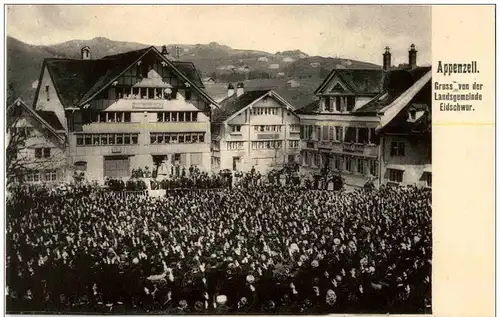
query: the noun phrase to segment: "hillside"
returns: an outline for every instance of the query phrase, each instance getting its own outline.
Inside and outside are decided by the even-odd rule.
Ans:
[[[169,52],[176,56],[178,52],[180,61],[193,61],[203,77],[208,76],[212,77],[218,82],[223,83],[247,80],[251,82],[255,80],[277,78],[282,83],[287,79],[293,78],[303,80],[307,79],[316,82],[321,81],[328,74],[331,69],[340,67],[355,68],[366,68],[381,67],[376,65],[352,60],[314,56],[308,56],[300,50],[293,50],[274,53],[253,50],[235,49],[214,42],[207,44],[166,44]],[[117,54],[146,47],[150,45],[139,43],[114,41],[100,36],[90,40],[74,40],[50,46],[33,46],[8,36],[7,41],[7,71],[8,93],[7,103],[20,96],[28,103],[32,103],[35,91],[32,87],[33,83],[38,80],[42,63],[44,58],[79,58],[80,50],[83,46],[90,46],[92,58],[98,59],[108,55]],[[156,46],[160,48],[161,44]]]

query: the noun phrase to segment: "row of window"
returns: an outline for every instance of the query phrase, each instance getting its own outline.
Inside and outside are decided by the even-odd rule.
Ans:
[[[375,132],[375,128],[348,127],[334,126],[323,126],[305,125],[301,127],[301,139],[310,140],[333,141],[350,143],[369,144],[377,144],[377,136]]]
[[[324,101],[325,111],[332,112],[336,111],[338,112],[349,111],[349,112],[353,110],[355,106],[355,97],[353,96],[325,96]]]
[[[160,122],[197,122],[198,120],[198,112],[194,111],[178,111],[176,112],[158,112],[157,115],[157,121]]]
[[[51,148],[35,148],[35,158],[50,158],[51,156]]]
[[[115,95],[116,99],[147,99],[164,100],[168,100],[177,99],[178,88],[172,88],[150,87],[115,87]],[[188,93],[189,96],[185,99],[189,100],[190,96],[190,93]]]
[[[283,140],[270,140],[268,141],[252,141],[251,144],[253,150],[272,149],[279,149],[283,147]],[[228,151],[229,150],[240,150],[244,148],[244,141],[226,141]],[[297,149],[300,145],[300,140],[288,140],[288,147]]]
[[[99,122],[102,123],[131,122],[131,112],[94,112],[91,116],[91,122],[95,122],[95,123]]]
[[[190,133],[150,133],[150,143],[153,144],[188,143],[205,143],[205,133],[197,132],[192,132]]]
[[[255,131],[260,132],[281,132],[282,128],[282,126],[280,125],[258,125],[254,126]]]
[[[244,146],[244,142],[242,141],[230,141],[226,143],[227,145],[227,150],[242,150]]]
[[[100,133],[94,134],[79,134],[76,136],[77,142],[77,146],[95,146],[118,145],[129,145],[138,144],[138,133],[110,133],[106,134]]]
[[[309,166],[320,167],[324,167],[328,164],[330,168],[332,168],[341,171],[345,171],[353,173],[364,174],[367,172],[373,176],[378,176],[378,161],[364,158],[344,157],[340,155],[334,155],[333,157],[329,158],[325,155],[318,153],[309,152],[305,151],[304,154],[304,165]]]
[[[253,141],[252,144],[252,148],[253,150],[268,149],[278,149],[282,148],[283,142],[284,141]]]
[[[389,181],[392,182],[397,183],[401,183],[403,182],[404,172],[403,170],[395,169],[388,169],[389,177]],[[425,173],[423,176],[428,187],[432,187],[432,174],[430,173]]]
[[[26,181],[29,182],[41,182],[39,181],[52,182],[57,181],[57,174],[55,170],[47,170],[43,171],[38,171],[26,174]]]
[[[250,115],[279,115],[279,109],[281,108],[276,107],[274,108],[252,108],[250,113],[252,114]]]
[[[255,125],[253,129],[257,132],[281,132],[282,130],[282,126],[280,125]],[[233,133],[240,133],[241,131],[241,125],[230,125],[230,132]],[[289,125],[290,131],[291,132],[299,132],[300,130],[300,125],[299,125],[293,124],[295,125]]]

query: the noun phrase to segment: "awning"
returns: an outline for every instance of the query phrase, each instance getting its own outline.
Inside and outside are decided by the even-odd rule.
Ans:
[[[429,167],[425,167],[423,171],[425,173],[432,173],[432,168],[430,165]]]
[[[405,171],[405,166],[403,165],[397,165],[389,164],[388,166],[387,164],[387,169],[399,170],[404,171]]]

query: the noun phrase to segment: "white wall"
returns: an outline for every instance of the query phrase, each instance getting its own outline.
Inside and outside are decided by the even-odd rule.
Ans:
[[[67,130],[67,122],[64,108],[61,102],[58,97],[57,93],[47,68],[46,66],[43,70],[42,82],[41,81],[36,103],[35,108],[37,110],[53,111],[56,115],[64,128]],[[49,87],[49,101],[47,101],[46,88],[47,84]]]

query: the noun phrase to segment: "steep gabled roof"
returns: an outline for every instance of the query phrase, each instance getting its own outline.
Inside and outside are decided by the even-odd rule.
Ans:
[[[380,112],[383,112],[383,116],[381,117],[380,126],[378,129],[382,128],[386,125],[392,120],[406,107],[411,103],[414,99],[426,86],[430,88],[430,84],[432,77],[432,73],[430,69],[427,73],[413,83],[413,85],[406,90],[397,97],[392,103],[380,110]],[[429,90],[425,96],[429,103],[431,98],[431,90]]]
[[[195,66],[192,62],[171,61],[173,65],[180,71],[196,86],[200,88],[205,88],[205,87]]]
[[[216,105],[215,101],[203,90],[204,86],[200,78],[200,76],[193,63],[189,62],[170,61],[161,55],[155,47],[152,46],[147,48],[115,55],[110,55],[97,60],[53,59],[45,59],[42,68],[41,78],[46,67],[53,82],[59,98],[65,108],[71,107],[80,106],[86,103],[107,87],[140,59],[148,53],[153,51],[176,72],[182,81],[186,81],[212,104]],[[41,80],[39,80],[35,102],[41,88]]]
[[[256,100],[262,97],[272,90],[256,90],[254,91],[248,91],[244,93],[239,97],[234,94],[230,97],[226,98],[219,103],[220,108],[214,110],[212,114],[212,122],[217,123],[221,123],[228,119],[230,116],[246,107]]]
[[[297,115],[298,114],[314,114],[320,111],[319,106],[319,100],[315,100],[310,103],[302,107],[295,111]]]
[[[54,135],[59,142],[64,143],[65,141],[64,137],[56,132],[59,130],[64,130],[64,129],[59,121],[56,116],[55,113],[47,111],[36,111],[32,108],[26,105],[22,99],[18,98],[9,106],[7,110],[8,111],[14,107],[21,107],[26,113],[32,117],[41,124],[46,127],[48,131]],[[45,120],[48,119],[49,121]]]
[[[383,84],[384,88],[383,92],[373,98],[366,104],[354,112],[357,115],[375,115],[391,104],[411,87],[419,80],[430,71],[431,67],[418,67],[414,69],[398,69],[392,70],[385,76]]]
[[[319,94],[331,81],[337,75],[342,81],[346,83],[353,92],[357,94],[378,94],[382,89],[382,85],[381,85],[384,75],[383,69],[333,69],[330,73],[322,83],[315,91],[314,94]]]

